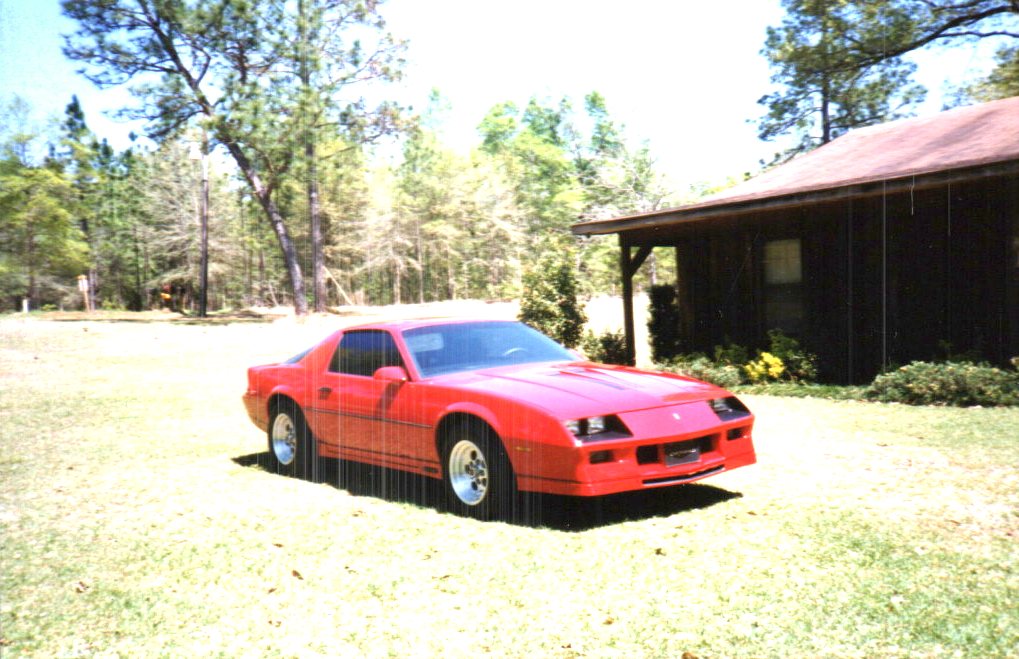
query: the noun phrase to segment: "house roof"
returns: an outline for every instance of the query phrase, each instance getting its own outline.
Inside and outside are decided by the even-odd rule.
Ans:
[[[982,104],[954,109],[930,116],[906,119],[854,130],[823,146],[697,203],[670,209],[632,216],[594,220],[574,225],[573,232],[580,235],[614,233],[632,228],[671,224],[766,207],[797,205],[831,198],[833,193],[843,196],[868,193],[868,185],[898,180],[916,184],[936,176],[943,180],[945,172],[978,175],[979,169],[1002,164],[1019,165],[1019,100],[1018,96]]]

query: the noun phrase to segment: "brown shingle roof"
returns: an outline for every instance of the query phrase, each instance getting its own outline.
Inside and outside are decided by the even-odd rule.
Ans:
[[[700,202],[678,208],[622,218],[595,220],[574,225],[573,232],[579,234],[612,233],[633,224],[636,219],[645,227],[652,218],[661,217],[664,222],[692,219],[709,211],[717,212],[726,207],[752,205],[756,202],[899,179],[927,176],[933,174],[1019,160],[1019,96],[977,105],[953,109],[931,116],[906,119],[855,130],[821,147]]]

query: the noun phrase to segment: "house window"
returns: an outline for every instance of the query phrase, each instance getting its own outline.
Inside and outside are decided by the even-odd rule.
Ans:
[[[801,241],[797,239],[767,241],[764,246],[764,305],[765,319],[768,329],[779,329],[788,334],[798,334],[802,329],[804,317],[802,282],[803,276],[802,272]]]

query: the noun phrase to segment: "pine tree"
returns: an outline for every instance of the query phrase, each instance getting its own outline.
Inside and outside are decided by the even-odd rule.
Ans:
[[[247,182],[277,238],[289,276],[295,309],[300,315],[307,311],[303,273],[289,223],[280,211],[274,194],[297,157],[300,140],[309,138],[309,116],[318,124],[318,108],[310,92],[330,91],[369,79],[396,77],[401,46],[386,34],[375,3],[341,0],[318,3],[303,5],[310,10],[296,18],[287,4],[267,1],[205,0],[195,3],[173,0],[156,3],[121,0],[63,0],[64,13],[78,22],[78,30],[66,40],[65,55],[86,64],[86,77],[102,87],[135,81],[134,90],[144,101],[134,114],[149,121],[152,137],[167,138],[198,118],[214,140],[228,151]],[[348,98],[333,119],[359,141],[393,129],[397,111],[386,102],[373,111],[367,108],[362,98]],[[312,52],[321,53],[332,71],[329,85],[313,78],[311,69],[295,74],[303,57]],[[346,40],[353,30],[360,36],[378,35],[377,48],[366,52],[360,39]],[[307,21],[312,14],[323,29],[313,30]],[[294,66],[293,34],[300,35]]]
[[[565,346],[571,348],[576,347],[582,339],[584,326],[587,320],[578,296],[578,285],[573,263],[575,256],[571,250],[564,250],[553,245],[545,245],[541,252],[542,256],[533,267],[524,274],[519,319],[551,337]]]
[[[923,88],[909,82],[916,65],[897,58],[887,58],[868,67],[858,67],[846,44],[853,41],[871,42],[901,29],[892,19],[896,16],[882,11],[880,4],[869,0],[783,0],[787,14],[781,26],[769,28],[763,53],[774,69],[772,80],[780,88],[757,101],[769,111],[759,122],[759,138],[767,141],[791,134],[797,142],[778,157],[783,159],[829,142],[850,129],[887,121],[909,112],[925,96]]]

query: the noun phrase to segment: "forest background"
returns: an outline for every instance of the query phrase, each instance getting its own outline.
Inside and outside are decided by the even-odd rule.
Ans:
[[[582,97],[540,95],[498,103],[478,120],[475,141],[467,151],[447,144],[443,124],[451,106],[438,90],[416,111],[386,99],[386,87],[400,80],[414,49],[388,33],[380,3],[350,0],[151,2],[64,1],[63,12],[76,25],[63,50],[102,89],[131,87],[135,99],[123,111],[144,127],[148,139],[121,150],[90,128],[78,98],[68,98],[63,118],[47,125],[36,122],[30,105],[6,88],[0,124],[0,303],[4,310],[82,307],[76,276],[86,274],[95,307],[139,309],[168,305],[189,313],[196,309],[201,279],[201,217],[208,190],[208,309],[293,304],[299,313],[350,304],[383,304],[454,299],[511,299],[520,296],[524,274],[542,258],[563,261],[577,272],[583,294],[616,293],[618,250],[612,237],[580,240],[570,235],[569,226],[580,220],[644,212],[690,202],[757,172],[739,172],[715,182],[673,182],[660,170],[650,142],[634,140],[610,111],[610,101],[594,89]],[[934,1],[784,0],[782,21],[765,31],[761,54],[771,68],[771,91],[759,99],[758,138],[775,146],[767,167],[833,139],[847,130],[909,115],[921,107],[927,90],[917,82],[916,53],[950,54],[993,42],[994,60],[986,77],[951,81],[943,107],[1019,94],[1019,3],[1014,0]],[[642,271],[637,286],[672,277],[672,251],[662,249]],[[676,131],[697,131],[697,126],[677,124]]]

